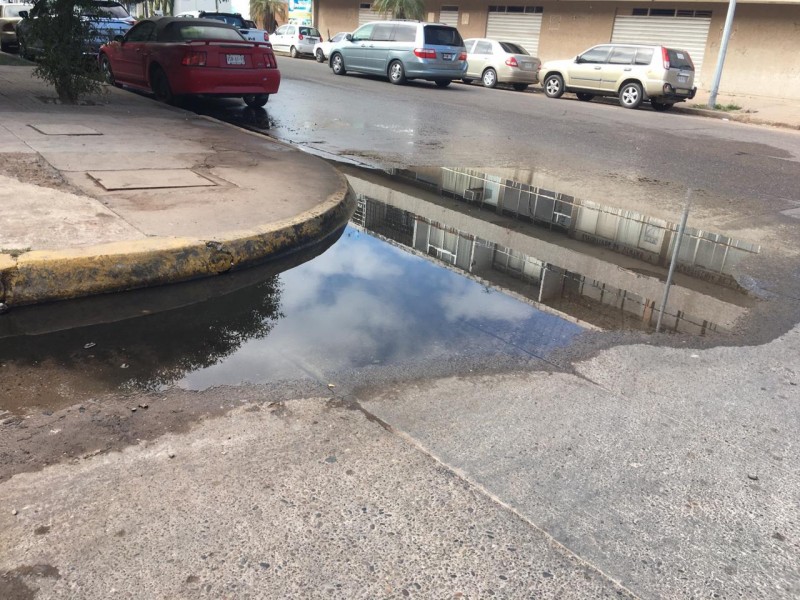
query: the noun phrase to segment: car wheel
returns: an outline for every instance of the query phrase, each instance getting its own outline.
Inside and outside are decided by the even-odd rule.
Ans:
[[[443,88],[447,87],[451,84],[451,80],[435,80],[435,83],[438,87]]]
[[[291,46],[289,51],[290,57],[295,58],[299,57],[298,56],[298,52],[296,48],[297,47]]]
[[[264,106],[268,102],[269,98],[269,94],[258,94],[254,95],[244,95],[242,98],[246,105],[251,108],[259,108]]]
[[[529,86],[529,84],[519,83],[514,83],[516,84],[512,84],[513,89],[517,91],[525,91]]]
[[[491,88],[495,88],[497,84],[497,74],[495,70],[491,68],[485,70],[482,76],[482,82],[484,87]]]
[[[342,55],[338,53],[334,53],[331,58],[331,68],[334,74],[339,75],[345,75],[346,71]]]
[[[650,100],[651,106],[655,111],[664,112],[670,110],[674,105],[674,103],[667,103],[659,102],[655,100]]]
[[[150,79],[151,89],[157,100],[169,104],[173,104],[175,101],[175,97],[171,89],[167,75],[161,67],[155,66],[152,71]]]
[[[109,57],[104,53],[100,55],[100,70],[104,81],[110,85],[117,86],[111,65]]]
[[[544,88],[545,95],[550,98],[560,98],[564,92],[564,82],[562,77],[558,74],[552,74],[545,79]]]
[[[474,80],[470,78],[462,78],[462,82],[467,85],[471,84]]]
[[[634,109],[639,107],[642,101],[643,92],[641,85],[636,82],[628,82],[621,87],[619,93],[619,101],[621,106],[625,108]]]
[[[392,84],[398,85],[406,83],[406,78],[404,68],[401,62],[396,60],[391,62],[388,68],[388,73],[389,79]]]
[[[323,51],[319,47],[316,51],[315,56],[317,62],[321,63],[325,62],[325,59]]]

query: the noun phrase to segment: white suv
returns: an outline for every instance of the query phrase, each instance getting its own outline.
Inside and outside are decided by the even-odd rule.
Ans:
[[[622,107],[635,109],[645,100],[649,100],[654,110],[665,111],[671,108],[674,103],[693,98],[697,92],[694,83],[694,66],[688,52],[659,45],[603,44],[591,48],[571,60],[548,61],[540,66],[539,78],[548,97],[559,98],[566,92],[575,92],[580,100],[589,101],[596,96],[617,96]]]

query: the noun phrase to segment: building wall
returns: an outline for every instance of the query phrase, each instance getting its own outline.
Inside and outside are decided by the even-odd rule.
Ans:
[[[769,2],[765,0],[750,0],[746,3],[738,2],[719,93],[754,95],[800,100],[800,10],[800,2]],[[570,57],[595,44],[608,42],[611,38],[615,16],[618,10],[628,14],[631,8],[664,7],[681,9],[712,10],[712,16],[702,73],[698,76],[708,88],[712,83],[728,6],[727,2],[690,1],[677,2],[661,1],[619,2],[615,0],[596,0],[592,2],[566,1],[507,0],[502,3],[544,7],[538,54],[543,61]],[[496,0],[426,0],[426,20],[438,20],[442,5],[459,7],[459,30],[464,38],[485,36],[488,14],[488,5]],[[340,31],[352,31],[358,23],[359,0],[319,0],[315,3],[318,27],[326,37]]]

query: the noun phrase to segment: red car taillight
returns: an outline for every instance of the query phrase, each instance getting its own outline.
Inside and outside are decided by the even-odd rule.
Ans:
[[[265,68],[277,68],[277,63],[274,54],[270,53],[264,53],[264,62]]]
[[[304,38],[303,34],[298,34],[298,40],[303,40]]]
[[[436,56],[436,51],[431,49],[418,48],[414,50],[414,55],[420,58],[431,59],[435,59],[437,55]]]
[[[466,61],[467,59],[467,53],[465,52],[461,52],[459,55],[458,60],[461,61]]]
[[[662,48],[662,53],[663,65],[664,69],[670,69],[669,55],[668,54],[667,48],[663,47]]]
[[[207,52],[188,51],[181,60],[181,64],[185,66],[206,66]]]
[[[514,58],[513,56],[508,58],[505,62],[506,65],[510,67],[517,67],[519,66],[517,61],[515,57]]]

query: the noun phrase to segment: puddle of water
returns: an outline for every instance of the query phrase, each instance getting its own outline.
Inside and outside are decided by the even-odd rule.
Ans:
[[[554,190],[538,181],[535,172],[526,172],[524,180],[513,178],[506,173],[489,173],[476,169],[430,168],[398,170],[388,173],[342,166],[359,200],[354,222],[493,285],[518,292],[530,300],[605,329],[653,329],[658,318],[668,267],[678,232],[678,223],[585,199]],[[720,234],[687,227],[679,248],[676,277],[665,312],[666,329],[698,335],[731,329],[747,312],[754,300],[736,280],[736,265],[760,252],[760,246]]]
[[[229,277],[105,298],[117,310],[128,308],[122,316],[103,317],[109,322],[70,327],[53,318],[45,324],[38,318],[48,307],[9,312],[0,341],[0,362],[6,375],[13,368],[70,370],[93,382],[84,391],[124,389],[159,389],[172,385],[198,390],[222,384],[259,383],[310,378],[324,384],[334,372],[376,365],[411,369],[455,356],[514,356],[524,361],[546,357],[553,349],[566,345],[583,328],[512,297],[350,226],[338,242],[322,255],[284,272],[250,270],[231,277],[248,277],[244,284],[207,290],[205,286],[223,286]],[[65,303],[61,319],[77,326],[97,317],[97,298],[84,303]],[[187,299],[199,293],[204,300],[185,306]],[[42,332],[37,335],[20,335],[25,329]]]

